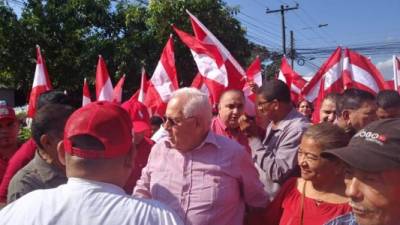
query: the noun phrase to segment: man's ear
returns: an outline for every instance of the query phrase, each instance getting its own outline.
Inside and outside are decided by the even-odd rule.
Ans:
[[[48,148],[51,144],[51,142],[50,137],[46,134],[42,134],[44,135],[41,135],[40,139],[40,143],[41,145],[44,149],[48,149]]]
[[[342,113],[342,115],[341,115],[344,121],[346,121],[346,125],[347,123],[350,119],[350,111],[348,110],[343,110]]]
[[[66,165],[65,154],[64,143],[62,139],[57,145],[57,152],[59,160],[61,163],[61,164],[65,166]]]

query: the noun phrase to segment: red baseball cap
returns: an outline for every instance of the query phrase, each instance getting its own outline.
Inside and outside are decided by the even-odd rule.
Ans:
[[[64,131],[64,145],[65,151],[71,155],[75,155],[84,158],[112,158],[124,155],[131,149],[132,143],[132,125],[128,113],[120,106],[114,103],[103,101],[91,103],[77,110],[71,115],[66,124]],[[104,150],[83,149],[74,147],[70,139],[73,137],[80,135],[89,135],[95,138],[103,144]]]
[[[146,131],[151,129],[150,122],[150,117],[146,106],[142,103],[138,101],[134,100],[130,100],[123,103],[122,106],[129,114],[131,119],[134,132],[138,132]]]
[[[17,119],[14,109],[11,107],[3,105],[0,105],[0,120],[6,119],[15,120]]]

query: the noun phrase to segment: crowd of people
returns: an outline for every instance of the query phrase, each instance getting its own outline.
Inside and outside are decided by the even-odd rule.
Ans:
[[[311,102],[302,99],[296,105],[291,101],[290,90],[281,80],[268,80],[261,87],[251,86],[256,95],[256,117],[245,114],[246,99],[242,91],[228,90],[221,95],[215,111],[210,104],[208,96],[195,88],[181,88],[174,92],[169,100],[164,117],[150,116],[146,106],[132,99],[121,104],[97,101],[75,110],[67,93],[55,90],[44,92],[37,101],[37,110],[31,124],[32,137],[23,143],[18,141],[19,122],[12,107],[0,104],[0,203],[0,224],[92,224],[253,225],[400,225],[400,130],[400,96],[397,91],[383,90],[376,96],[364,90],[352,89],[326,95],[317,113]],[[312,116],[318,115],[319,121],[312,123]]]

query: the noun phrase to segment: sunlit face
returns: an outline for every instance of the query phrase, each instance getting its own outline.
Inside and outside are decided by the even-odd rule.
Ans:
[[[302,101],[302,103],[301,101],[298,108],[298,112],[299,112],[305,116],[310,118],[312,113],[312,109],[310,103],[306,101]]]
[[[400,190],[400,183],[399,179],[400,175],[400,170],[393,171],[389,171],[378,173],[373,173],[355,169],[347,166],[345,173],[346,194],[350,199],[350,205],[359,225],[393,225],[398,224],[400,216],[400,200],[399,196]]]
[[[273,120],[274,118],[275,111],[277,102],[276,100],[268,101],[265,97],[261,95],[257,95],[256,100],[257,111],[257,115],[263,120]]]
[[[5,148],[3,149],[8,148],[16,145],[17,144],[17,140],[19,129],[19,124],[17,120],[7,119],[1,119],[0,122],[0,149]]]
[[[191,146],[193,146],[193,140],[197,138],[196,136],[199,132],[200,128],[196,117],[189,117],[185,118],[183,114],[183,103],[177,99],[171,99],[168,104],[165,115],[165,120],[164,127],[168,132],[171,144],[178,150],[182,151],[186,151],[191,150]]]
[[[298,154],[298,164],[301,170],[301,177],[306,180],[314,181],[318,181],[326,179],[330,177],[332,173],[335,169],[336,164],[329,160],[324,158],[319,157],[322,150],[320,146],[314,139],[307,137],[303,137],[300,144]]]
[[[378,119],[398,118],[400,118],[400,107],[396,107],[384,109],[380,107],[379,106],[376,112]]]
[[[376,109],[377,107],[375,102],[373,101],[365,101],[358,110],[349,110],[349,117],[351,125],[357,132],[370,123],[376,120]]]
[[[218,113],[220,118],[225,125],[229,128],[237,128],[239,127],[238,120],[241,115],[243,115],[244,111],[244,101],[243,97],[240,93],[234,92],[229,92],[224,94],[220,100],[218,107]]]
[[[320,122],[328,122],[332,123],[335,121],[336,117],[336,103],[329,99],[325,99],[322,103],[321,105],[320,112]]]

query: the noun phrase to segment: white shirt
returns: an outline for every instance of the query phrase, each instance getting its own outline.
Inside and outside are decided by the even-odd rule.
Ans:
[[[179,218],[168,208],[161,203],[151,200],[137,199],[128,195],[119,187],[112,184],[76,178],[69,178],[68,183],[52,189],[34,191],[26,195],[4,208],[0,212],[0,224],[16,224],[21,225],[25,224],[34,225],[67,225],[97,225],[108,224],[123,225],[127,224],[172,225],[179,225],[183,224]]]

